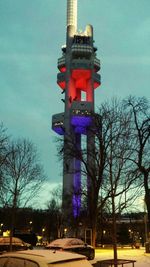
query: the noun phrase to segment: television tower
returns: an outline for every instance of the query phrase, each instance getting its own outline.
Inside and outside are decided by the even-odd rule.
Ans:
[[[63,209],[65,214],[69,213],[70,210],[75,218],[80,214],[81,204],[81,181],[81,164],[80,160],[68,155],[66,146],[67,136],[71,136],[72,140],[74,140],[78,149],[82,149],[82,143],[81,136],[86,134],[87,151],[87,161],[90,165],[90,157],[88,154],[90,147],[95,145],[94,139],[94,135],[91,135],[89,130],[92,125],[92,115],[94,112],[94,91],[100,84],[100,76],[98,72],[100,69],[100,61],[96,56],[96,48],[93,44],[93,29],[91,25],[87,25],[84,32],[77,31],[77,0],[67,0],[66,45],[62,47],[62,55],[58,60],[58,65],[57,65],[59,72],[57,75],[57,82],[62,91],[64,106],[64,112],[52,116],[52,128],[58,135],[64,135],[64,145],[63,168]]]

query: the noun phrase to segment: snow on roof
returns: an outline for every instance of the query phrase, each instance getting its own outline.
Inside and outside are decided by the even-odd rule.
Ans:
[[[46,246],[49,247],[57,247],[64,248],[78,246],[83,246],[84,244],[85,243],[81,240],[76,238],[63,238],[61,239],[57,239],[51,242]]]

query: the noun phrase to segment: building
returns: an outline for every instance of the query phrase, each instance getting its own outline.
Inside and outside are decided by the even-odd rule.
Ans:
[[[65,214],[69,214],[70,210],[75,218],[80,214],[81,202],[81,163],[80,159],[68,154],[68,146],[69,140],[74,143],[79,151],[82,149],[82,136],[86,136],[87,156],[87,161],[91,165],[89,150],[91,146],[94,147],[94,134],[91,134],[90,129],[93,125],[94,103],[94,91],[100,84],[100,76],[98,72],[100,69],[100,61],[96,56],[97,49],[93,44],[93,28],[91,25],[87,25],[84,32],[79,32],[77,28],[77,0],[67,0],[67,10],[66,45],[62,47],[62,55],[58,60],[58,68],[59,72],[57,76],[57,82],[62,91],[64,106],[64,111],[61,113],[53,115],[52,120],[52,129],[58,134],[64,136],[64,151],[63,174],[63,209]],[[87,185],[89,186],[90,183],[87,177]]]

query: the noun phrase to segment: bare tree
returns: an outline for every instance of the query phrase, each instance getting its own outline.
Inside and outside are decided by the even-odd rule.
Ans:
[[[47,208],[47,215],[48,213],[47,220],[47,229],[49,240],[52,239],[59,238],[63,236],[62,219],[62,188],[60,188],[60,185],[53,188],[50,193],[51,197],[47,202],[46,204]]]
[[[103,179],[102,191],[107,198],[107,203],[109,200],[111,209],[110,212],[112,220],[112,239],[114,251],[114,266],[118,266],[117,263],[117,237],[116,218],[116,214],[120,213],[126,208],[133,203],[134,198],[132,193],[134,190],[134,195],[135,197],[136,185],[134,184],[135,176],[131,174],[132,165],[130,159],[133,153],[132,146],[133,148],[131,137],[132,132],[131,129],[131,124],[130,115],[127,111],[126,113],[121,102],[113,100],[110,106],[108,103],[103,106],[105,117],[103,128],[105,124],[108,129],[106,139],[107,139],[106,158],[106,165],[104,173],[105,175],[105,179]]]
[[[136,183],[139,174],[134,172],[132,160],[135,154],[135,143],[133,139],[133,134],[132,115],[129,111],[124,109],[124,104],[120,101],[114,100],[109,103],[107,102],[101,105],[98,114],[93,114],[93,126],[88,129],[89,132],[95,136],[95,142],[93,146],[88,146],[88,152],[84,144],[81,149],[78,148],[75,141],[69,136],[65,139],[68,153],[67,153],[66,157],[74,157],[81,161],[81,166],[82,180],[84,180],[84,186],[82,186],[82,192],[76,192],[85,196],[86,196],[87,210],[86,214],[87,215],[87,223],[88,227],[92,228],[92,244],[95,245],[96,235],[96,231],[98,214],[107,199],[109,199],[111,203],[111,211],[114,217],[113,218],[114,223],[113,227],[114,258],[117,259],[116,248],[117,243],[116,236],[116,220],[115,216],[116,212],[121,211],[131,205],[139,193],[139,184]],[[62,145],[58,153],[62,156],[63,154],[63,148]],[[90,161],[87,162],[87,153]],[[104,196],[99,196],[101,191]],[[75,168],[73,171],[78,172]],[[134,192],[134,198],[132,193],[132,192]]]
[[[11,142],[8,147],[8,151],[4,170],[3,177],[4,175],[3,184],[3,190],[2,194],[3,198],[3,205],[10,206],[20,207],[20,206],[24,207],[36,196],[37,196],[45,179],[44,173],[43,169],[38,160],[37,153],[35,146],[29,141],[24,139]]]
[[[133,171],[136,176],[138,176],[138,182],[142,183],[144,187],[145,193],[145,201],[147,208],[148,213],[149,229],[148,229],[150,232],[150,105],[149,101],[145,98],[138,98],[132,97],[130,96],[125,102],[125,107],[131,112],[132,134],[132,141],[134,144],[134,156],[130,159],[132,163],[134,166]]]
[[[3,170],[3,181],[1,189],[1,203],[5,206],[11,207],[12,212],[11,237],[13,233],[13,229],[15,225],[15,219],[16,211],[18,207],[24,207],[33,201],[33,198],[37,196],[41,189],[44,182],[45,178],[42,166],[38,163],[37,152],[35,146],[30,142],[24,139],[15,141],[9,143],[7,156]]]

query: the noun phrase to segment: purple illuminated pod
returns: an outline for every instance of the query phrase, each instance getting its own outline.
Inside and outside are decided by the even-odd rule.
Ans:
[[[100,84],[100,76],[98,72],[100,69],[100,62],[96,55],[96,49],[93,45],[93,29],[91,25],[87,25],[84,32],[78,32],[77,27],[77,0],[67,0],[67,12],[66,35],[66,44],[62,48],[62,55],[58,60],[58,68],[59,72],[57,76],[57,83],[62,91],[63,100],[61,99],[64,103],[64,111],[65,112],[53,115],[52,120],[52,129],[58,134],[64,136],[64,145],[63,168],[63,197],[62,201],[63,205],[63,211],[67,218],[71,213],[76,218],[80,215],[82,203],[81,202],[81,183],[82,179],[81,174],[81,164],[80,160],[73,157],[68,156],[66,143],[68,135],[76,142],[76,146],[80,151],[82,148],[81,136],[86,134],[87,146],[87,153],[90,147],[95,145],[94,139],[94,135],[89,134],[89,130],[92,125],[92,118],[94,111],[94,91]],[[89,156],[87,156],[87,163],[90,162]]]

